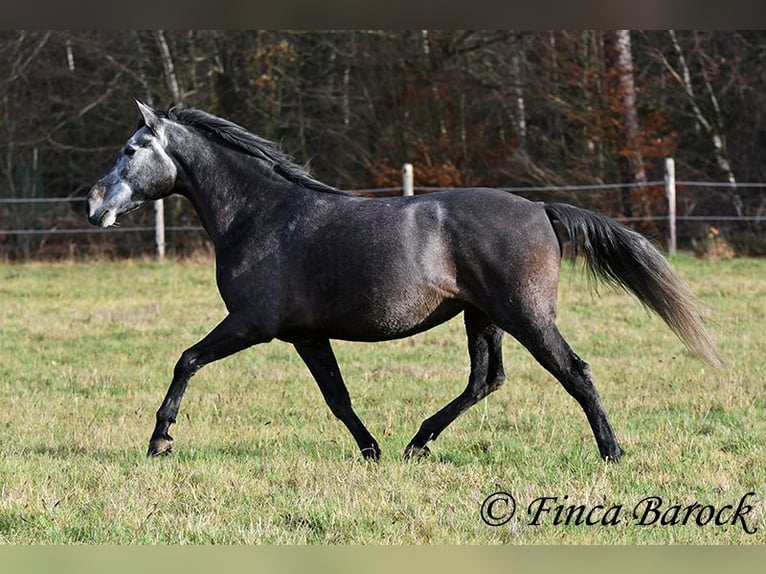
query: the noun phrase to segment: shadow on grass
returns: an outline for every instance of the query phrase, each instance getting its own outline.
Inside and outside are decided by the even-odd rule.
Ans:
[[[22,451],[26,454],[30,454],[60,460],[70,460],[78,458],[86,458],[103,462],[118,462],[135,457],[136,453],[132,451],[128,451],[120,449],[92,448],[88,448],[78,445],[37,445]]]
[[[230,442],[222,444],[192,444],[176,445],[172,452],[155,457],[147,457],[145,450],[138,448],[90,448],[80,445],[59,444],[55,445],[40,444],[22,449],[19,455],[32,455],[64,461],[70,461],[81,458],[107,463],[142,462],[161,464],[165,461],[189,462],[208,461],[257,462],[285,456],[285,448],[309,461],[326,462],[336,462],[352,464],[362,463],[383,465],[402,461],[398,456],[390,457],[384,455],[379,462],[365,460],[357,450],[352,448],[338,448],[336,443],[328,445],[328,441],[307,441],[293,438],[287,445],[274,443],[257,444],[242,442]],[[411,460],[407,464],[419,465],[440,464],[452,466],[457,468],[472,464],[495,464],[514,461],[514,457],[506,458],[510,454],[502,448],[496,452],[483,444],[434,452],[428,457]]]
[[[135,461],[160,462],[164,460],[190,461],[224,459],[260,459],[275,455],[276,449],[271,449],[269,445],[260,446],[251,444],[239,443],[228,443],[217,445],[187,445],[177,446],[172,452],[155,457],[147,457],[144,448],[93,448],[72,444],[40,444],[20,449],[17,455],[23,456],[30,455],[70,461],[79,458],[86,458],[103,462],[116,462]]]

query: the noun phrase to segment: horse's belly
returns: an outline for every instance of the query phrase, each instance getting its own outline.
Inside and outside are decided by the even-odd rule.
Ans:
[[[297,317],[286,326],[280,337],[285,340],[296,340],[312,338],[323,338],[369,342],[401,338],[425,331],[452,318],[464,309],[464,304],[458,300],[442,299],[438,301],[421,298],[402,298],[395,301],[365,301],[364,304],[354,305],[352,301],[325,309],[320,313],[306,313],[303,321]]]

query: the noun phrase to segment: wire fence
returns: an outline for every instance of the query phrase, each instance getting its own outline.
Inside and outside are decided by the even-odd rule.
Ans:
[[[664,202],[656,203],[650,214],[636,215],[622,213],[615,205],[608,214],[630,224],[654,224],[664,235],[663,242],[671,253],[676,249],[676,236],[679,224],[742,225],[748,240],[763,246],[766,253],[766,197],[766,183],[742,183],[675,180],[672,176],[673,167],[670,159],[665,179],[639,184],[634,183],[588,184],[581,185],[505,187],[495,188],[539,199],[567,194],[580,206],[594,208],[592,194],[600,196],[609,192],[629,193],[637,188],[664,190],[664,194],[657,192],[655,196],[664,195]],[[85,225],[85,197],[22,197],[0,199],[0,257],[19,259],[45,257],[47,252],[41,246],[57,245],[54,255],[80,254],[116,249],[111,239],[117,234],[136,234],[141,237],[135,241],[136,251],[152,252],[152,235],[157,229],[155,222],[135,220],[135,224],[103,229]],[[411,167],[408,175],[405,166],[402,186],[349,190],[356,195],[374,197],[438,193],[452,188],[413,185]],[[186,215],[183,223],[164,226],[164,231],[174,236],[196,234],[191,246],[206,242],[204,228]],[[717,204],[728,206],[729,213],[720,208],[699,214],[700,206]],[[683,189],[686,195],[679,214],[675,188]],[[751,195],[745,203],[736,195],[747,192]],[[712,191],[720,196],[713,201],[704,197]],[[70,240],[62,240],[61,236],[70,236]],[[596,208],[604,208],[602,200]],[[746,210],[736,206],[746,205]]]

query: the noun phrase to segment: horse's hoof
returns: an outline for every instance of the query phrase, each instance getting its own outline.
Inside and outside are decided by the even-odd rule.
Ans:
[[[406,449],[404,453],[404,460],[407,460],[424,458],[430,455],[430,449],[426,446],[419,447],[414,445],[409,445]]]
[[[160,438],[151,440],[149,446],[147,453],[147,457],[153,457],[170,454],[172,451],[172,439],[164,438]]]
[[[380,450],[377,444],[369,447],[361,449],[362,456],[366,460],[370,460],[376,462],[380,459]]]
[[[616,451],[614,453],[603,456],[604,461],[608,463],[618,463],[625,453],[622,448],[618,446]]]

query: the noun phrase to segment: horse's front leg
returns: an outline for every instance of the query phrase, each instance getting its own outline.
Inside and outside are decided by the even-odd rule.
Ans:
[[[199,342],[183,352],[175,367],[173,379],[162,404],[156,414],[156,424],[150,440],[147,456],[155,456],[171,452],[173,439],[168,432],[170,425],[175,423],[181,402],[190,378],[205,365],[233,354],[260,342],[266,342],[272,338],[263,335],[263,330],[255,327],[243,317],[230,314],[206,336]]]
[[[380,449],[377,442],[353,410],[349,394],[341,375],[338,365],[329,340],[323,340],[304,341],[293,343],[296,349],[314,377],[326,402],[335,416],[343,422],[354,438],[364,458],[372,460],[378,460],[380,456]]]

